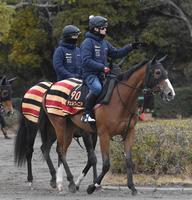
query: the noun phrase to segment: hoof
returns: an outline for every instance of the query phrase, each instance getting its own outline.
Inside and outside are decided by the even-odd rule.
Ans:
[[[134,187],[134,189],[132,189],[132,194],[133,196],[137,195],[137,191]]]
[[[63,184],[60,182],[57,183],[57,188],[59,192],[63,191],[64,187],[63,189]]]
[[[8,136],[5,136],[5,139],[12,139]]]
[[[68,187],[70,192],[73,193],[75,193],[77,190],[75,183],[70,183]]]
[[[88,186],[87,191],[88,194],[91,194],[95,191],[96,187],[94,184],[92,184]]]
[[[76,189],[78,192],[80,187],[76,185]]]
[[[28,182],[29,187],[32,187],[33,185],[33,183],[32,182]]]
[[[34,189],[33,186],[33,182],[30,182],[29,180],[28,185],[32,191]]]
[[[55,179],[51,179],[50,181],[50,185],[52,188],[56,188],[57,187],[56,182],[56,180]]]

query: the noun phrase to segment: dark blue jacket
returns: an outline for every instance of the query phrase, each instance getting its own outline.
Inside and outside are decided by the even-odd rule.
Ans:
[[[56,49],[53,56],[53,65],[57,76],[57,80],[59,81],[65,79],[73,77],[82,77],[82,65],[80,53],[80,49],[75,45],[63,42],[64,41],[60,41],[59,45]]]
[[[113,59],[116,58],[120,58],[126,56],[131,50],[132,52],[132,47],[131,45],[127,45],[122,48],[118,49],[114,47],[107,41],[89,32],[87,32],[85,36],[85,40],[82,43],[80,48],[81,52],[82,61],[83,69],[83,77],[85,78],[90,75],[95,75],[99,76],[103,74],[104,69],[107,65],[107,58],[110,57]]]

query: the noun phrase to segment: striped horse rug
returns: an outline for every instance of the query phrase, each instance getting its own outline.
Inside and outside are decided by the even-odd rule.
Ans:
[[[25,94],[22,101],[22,112],[25,117],[26,118],[30,121],[37,123],[38,121],[40,110],[40,109],[42,105],[43,97],[45,93],[50,87],[53,84],[50,82],[41,82],[39,83],[28,90]]]

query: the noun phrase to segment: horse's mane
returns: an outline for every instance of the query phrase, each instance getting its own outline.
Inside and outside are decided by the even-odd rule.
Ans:
[[[122,73],[117,77],[119,81],[128,80],[129,78],[133,73],[139,69],[149,61],[150,60],[145,60],[131,67],[125,72]]]

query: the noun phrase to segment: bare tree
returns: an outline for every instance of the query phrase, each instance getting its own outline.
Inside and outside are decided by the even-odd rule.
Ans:
[[[192,41],[192,24],[190,20],[185,13],[185,11],[177,4],[172,0],[160,0],[158,1],[150,1],[150,7],[149,5],[142,10],[147,11],[153,11],[153,13],[157,13],[168,17],[175,18],[176,18],[183,21],[186,25],[189,31],[190,37]],[[147,4],[149,1],[142,0],[141,2]]]
[[[160,0],[161,3],[164,4],[171,6],[173,10],[174,9],[175,10],[175,14],[170,14],[165,12],[161,12],[165,15],[169,15],[170,16],[181,20],[184,21],[189,31],[191,39],[192,39],[192,25],[190,21],[187,17],[182,9],[175,3],[171,0]]]

